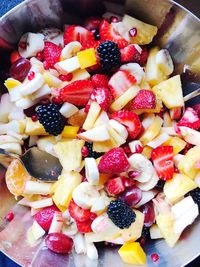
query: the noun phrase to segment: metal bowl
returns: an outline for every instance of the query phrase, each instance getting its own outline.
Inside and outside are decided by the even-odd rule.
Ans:
[[[170,52],[172,56],[176,67],[174,72],[181,74],[182,78],[184,95],[186,94],[199,86],[200,78],[200,20],[186,9],[172,1],[166,0],[109,0],[105,1],[91,0],[30,0],[24,2],[13,9],[0,19],[0,50],[5,49],[9,50],[19,39],[22,34],[27,31],[36,31],[49,26],[61,27],[65,23],[81,23],[85,16],[100,14],[107,10],[115,13],[122,14],[127,13],[136,17],[146,22],[154,24],[159,27],[159,31],[154,43],[167,48]],[[45,248],[44,243],[37,244],[31,247],[27,242],[27,237],[26,230],[30,227],[32,220],[30,215],[30,211],[25,208],[17,206],[13,197],[7,192],[3,177],[5,171],[1,168],[0,183],[0,202],[4,204],[0,208],[0,249],[15,261],[23,266],[43,267],[48,266],[69,267],[104,267],[113,266],[120,267],[129,265],[123,264],[118,255],[116,247],[99,247],[99,261],[90,261],[84,256],[76,255],[62,256],[52,253]],[[184,266],[190,262],[200,254],[199,239],[200,223],[197,219],[196,223],[184,232],[181,239],[176,246],[172,249],[167,246],[165,242],[161,240],[147,244],[145,249],[147,253],[147,267],[155,266],[150,257],[151,253],[158,253],[160,258],[158,265],[161,267],[179,267]],[[6,213],[9,209],[13,209],[15,213],[15,219],[7,225],[3,219]],[[192,0],[189,4],[198,15],[198,1]],[[192,101],[200,103],[198,97]],[[6,51],[4,54],[6,59]]]

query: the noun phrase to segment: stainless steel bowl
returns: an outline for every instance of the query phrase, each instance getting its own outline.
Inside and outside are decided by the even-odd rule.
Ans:
[[[9,48],[18,41],[21,35],[26,31],[36,31],[48,26],[53,26],[60,27],[65,23],[74,23],[81,22],[85,16],[99,14],[106,10],[120,14],[127,13],[136,17],[146,22],[154,24],[158,26],[159,30],[155,43],[169,50],[176,66],[175,73],[180,73],[182,77],[184,94],[195,89],[199,86],[200,78],[200,20],[187,10],[175,2],[167,0],[109,0],[105,1],[91,0],[30,0],[24,2],[13,9],[0,19],[0,49]],[[48,266],[69,267],[107,267],[112,265],[117,267],[128,266],[121,261],[117,253],[117,248],[103,247],[99,248],[99,254],[100,256],[98,261],[90,261],[84,256],[76,255],[62,256],[52,253],[45,248],[44,243],[30,247],[26,241],[26,230],[31,224],[31,219],[30,212],[25,208],[16,206],[13,198],[7,191],[3,179],[4,171],[2,168],[0,178],[0,203],[4,203],[0,207],[0,218],[4,218],[7,211],[12,208],[15,212],[15,218],[10,224],[6,225],[3,219],[0,219],[0,249],[6,254],[18,263],[24,266],[43,267]],[[200,222],[198,221],[184,233],[179,243],[172,249],[167,246],[165,242],[161,240],[147,244],[146,249],[148,262],[146,266],[155,266],[150,257],[151,253],[158,253],[160,258],[159,262],[155,265],[162,267],[179,267],[184,266],[190,262],[200,254],[199,238],[200,228]],[[193,0],[186,4],[196,15],[200,15],[200,11],[199,0]],[[179,0],[180,4],[187,1]],[[194,100],[199,103],[199,97]]]

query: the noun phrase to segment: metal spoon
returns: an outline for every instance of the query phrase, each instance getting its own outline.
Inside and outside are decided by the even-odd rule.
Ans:
[[[33,177],[39,180],[47,182],[54,182],[58,180],[58,176],[61,174],[62,168],[62,167],[58,159],[50,154],[43,151],[40,151],[37,147],[33,147],[29,149],[21,156],[7,152],[6,150],[0,148],[0,155],[1,155],[6,159],[11,158],[15,158],[19,159],[26,169],[29,174]]]

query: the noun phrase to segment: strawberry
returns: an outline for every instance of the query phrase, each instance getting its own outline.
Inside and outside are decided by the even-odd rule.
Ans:
[[[34,216],[34,218],[41,227],[46,231],[48,231],[50,228],[53,217],[55,212],[60,210],[54,205],[51,206],[47,207],[46,207],[41,210],[42,211],[37,212]]]
[[[47,41],[45,41],[44,52],[43,50],[44,59],[44,63],[48,65],[49,68],[53,68],[55,63],[57,63],[60,59],[62,48],[51,42]]]
[[[136,45],[130,44],[132,45],[129,45],[120,50],[121,54],[121,61],[124,63],[133,62],[140,63],[141,54],[137,48]]]
[[[100,74],[94,74],[91,78],[91,80],[93,84],[94,87],[108,87],[109,77],[108,75]]]
[[[197,113],[200,118],[200,104],[196,104],[193,106],[192,107]]]
[[[173,178],[174,169],[173,158],[173,146],[160,146],[154,149],[153,150],[151,156],[154,166],[158,175],[160,179],[165,180],[169,180]]]
[[[10,61],[12,65],[15,61],[16,61],[21,58],[21,57],[18,51],[16,50],[14,50],[10,55]]]
[[[132,85],[136,83],[136,81],[135,77],[131,75],[128,71],[123,70],[119,70],[111,77],[108,84],[112,94],[115,99],[119,98],[122,94],[126,92]]]
[[[130,105],[131,109],[135,110],[140,109],[154,109],[156,106],[156,97],[152,90],[141,89],[143,90],[140,90],[134,99],[132,100]]]
[[[129,167],[130,166],[125,153],[124,154],[124,150],[121,148],[113,148],[107,152],[102,156],[98,165],[99,172],[102,173],[109,173],[107,174],[119,173],[127,171]]]
[[[98,87],[100,88],[95,88],[92,93],[91,98],[92,100],[96,100],[96,101],[102,109],[102,110],[107,111],[110,105],[111,99],[112,101],[112,96],[108,88],[104,87]]]
[[[93,221],[94,220],[89,219],[89,220],[82,222],[77,221],[76,223],[78,231],[78,232],[83,233],[93,232],[92,231],[91,225]]]
[[[105,20],[103,20],[100,26],[100,38],[102,41],[106,41],[107,40],[115,42],[118,46],[119,48],[123,48],[128,45],[128,42],[117,32],[115,30],[112,25]]]
[[[80,106],[85,106],[87,103],[94,88],[92,82],[88,80],[77,80],[79,81],[75,81],[67,85],[63,88],[59,90],[59,96],[64,102],[68,102],[75,105]]]
[[[185,111],[182,117],[178,123],[177,122],[177,126],[185,126],[191,128],[195,130],[198,130],[200,127],[200,118],[198,117],[198,113],[193,108],[189,107],[185,110]]]
[[[79,26],[72,25],[70,26],[65,27],[64,32],[64,37],[63,35],[65,45],[71,42],[76,41],[80,42],[82,46],[83,45],[84,45],[88,42],[94,41],[94,38],[93,33],[89,31],[83,27]]]
[[[91,40],[93,41],[89,41],[83,44],[81,50],[85,50],[90,48],[94,48],[96,50],[99,45],[101,42],[97,40]]]
[[[89,209],[84,209],[80,207],[75,203],[73,199],[72,199],[69,204],[68,208],[70,216],[76,221],[81,222],[86,221],[90,219],[91,219],[91,217],[93,213],[91,213]]]
[[[117,178],[110,179],[108,182],[106,187],[109,194],[116,195],[117,195],[124,191],[125,190],[124,181],[123,183],[123,178],[121,177],[115,177]]]
[[[87,30],[91,31],[92,30],[98,30],[100,26],[100,24],[102,20],[100,17],[97,17],[93,16],[88,18],[85,20],[84,26]]]
[[[138,115],[131,111],[123,110],[119,110],[121,111],[114,112],[110,117],[115,120],[119,122],[125,126],[126,126],[128,132],[131,139],[135,139],[141,132],[142,130],[142,125]]]

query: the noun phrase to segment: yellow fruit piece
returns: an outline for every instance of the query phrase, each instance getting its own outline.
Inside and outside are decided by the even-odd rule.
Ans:
[[[174,247],[174,246],[178,240],[181,234],[175,234],[173,228],[174,230],[174,219],[172,214],[171,213],[168,213],[164,214],[160,214],[156,216],[156,222],[160,230],[160,231],[166,242],[170,247]]]
[[[153,149],[154,148],[148,147],[150,146],[146,146],[143,148],[142,155],[144,156],[148,159],[152,158],[151,157],[151,153]]]
[[[163,116],[163,127],[171,127],[172,125],[172,120],[169,114],[169,112],[165,112]]]
[[[18,159],[14,159],[10,164],[7,169],[5,177],[6,183],[8,189],[13,195],[18,196],[22,196],[23,194],[23,192],[26,181],[31,180],[31,177],[27,172],[22,164]]]
[[[88,113],[84,112],[84,109],[82,109],[80,110],[73,115],[68,119],[68,124],[72,125],[73,126],[77,126],[82,127],[83,123],[84,124],[87,114]]]
[[[32,136],[39,135],[48,135],[48,134],[45,130],[43,126],[39,121],[33,122],[31,118],[27,118],[25,132],[25,134],[27,134],[31,136],[32,134]]]
[[[175,156],[177,154],[185,148],[186,144],[186,142],[182,139],[178,137],[169,137],[169,139],[162,144],[168,146],[173,146],[173,152]]]
[[[172,204],[176,202],[182,198],[185,194],[194,189],[197,187],[196,183],[191,179],[187,176],[183,174],[177,173],[175,173],[172,179],[165,182],[164,189],[163,188],[164,193],[166,196],[168,201]]]
[[[66,210],[70,201],[72,198],[72,194],[75,188],[81,183],[82,177],[79,173],[75,172],[71,172],[69,173],[61,175],[58,181],[52,186],[52,191],[54,192],[53,199],[53,200],[56,205],[62,212]]]
[[[43,77],[45,81],[45,83],[46,83],[51,87],[56,87],[56,88],[60,86],[62,83],[62,81],[50,73],[46,71],[46,72],[43,73]]]
[[[139,115],[143,113],[158,113],[160,112],[162,107],[163,107],[162,101],[157,95],[156,97],[156,105],[155,109],[145,109],[133,110],[135,113]]]
[[[154,86],[152,90],[160,97],[167,108],[172,109],[170,108],[182,107],[184,104],[181,81],[180,76],[181,75],[176,75],[169,79],[162,82],[155,86]]]
[[[68,138],[76,138],[78,131],[80,127],[76,126],[65,126],[61,134],[63,137]]]
[[[194,167],[197,161],[200,161],[200,146],[196,146],[192,148],[186,153],[186,154],[180,161],[178,165],[179,170],[183,173],[190,177],[192,179],[194,179],[199,172],[199,169]]]
[[[97,102],[92,102],[92,105],[91,103],[90,108],[84,123],[83,125],[83,129],[86,130],[91,130],[89,129],[93,128],[94,124],[98,117],[101,111],[101,108]]]
[[[80,68],[83,69],[90,67],[98,63],[97,62],[97,61],[94,48],[90,48],[88,49],[87,49],[83,51],[77,53],[78,60],[80,65]]]
[[[159,116],[156,116],[153,122],[145,131],[141,137],[140,140],[143,144],[144,145],[145,145],[149,142],[153,140],[159,133],[160,132],[163,121]]]
[[[128,30],[135,28],[137,29],[137,34],[135,37],[131,38],[131,42],[135,44],[139,44],[142,45],[151,43],[151,42],[153,38],[157,33],[158,29],[157,27],[149,24],[147,24],[139,20],[128,15],[124,15],[122,22],[124,23]]]
[[[99,185],[103,185],[108,182],[108,180],[113,176],[110,174],[102,174],[102,172],[99,176]]]
[[[142,265],[146,263],[146,255],[139,242],[127,242],[129,243],[125,243],[118,251],[119,254],[121,258],[124,263],[133,264],[138,264]]]
[[[9,90],[8,91],[20,85],[22,85],[20,84],[22,83],[17,80],[12,78],[8,78],[4,83],[5,87]]]
[[[147,81],[146,82],[146,78],[145,79],[144,77],[139,85],[140,88],[142,89],[146,89],[151,90],[151,88]]]

